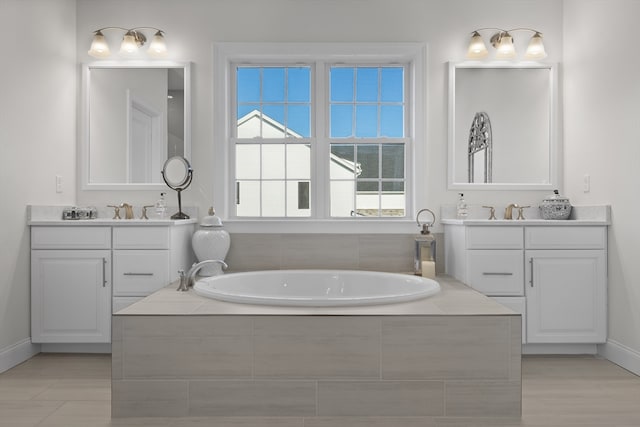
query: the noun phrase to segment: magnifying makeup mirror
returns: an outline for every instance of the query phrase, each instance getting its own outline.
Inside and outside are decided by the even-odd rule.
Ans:
[[[161,172],[164,180],[168,187],[176,191],[177,191],[178,201],[178,212],[170,217],[172,219],[189,219],[190,217],[181,211],[181,192],[189,186],[192,180],[193,175],[193,171],[189,162],[183,156],[175,156],[167,159],[164,164],[163,168]]]

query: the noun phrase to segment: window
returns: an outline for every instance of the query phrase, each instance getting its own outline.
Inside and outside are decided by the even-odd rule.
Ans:
[[[412,44],[386,45],[381,49],[372,45],[347,44],[311,46],[284,44],[252,45],[228,43],[218,47],[217,56],[225,68],[215,86],[225,94],[215,118],[227,117],[228,123],[217,122],[217,128],[227,130],[222,137],[229,161],[224,191],[230,202],[226,210],[228,218],[300,218],[317,219],[362,218],[410,218],[414,203],[413,184],[416,180],[414,162],[420,128],[412,119],[421,101],[418,88],[422,86],[417,70],[421,68],[422,47]]]
[[[405,101],[405,66],[394,65],[382,66],[359,66],[331,65],[329,69],[329,141],[331,154],[330,183],[331,217],[358,216],[389,217],[393,216],[404,217],[406,212],[405,173],[405,130],[406,126]]]

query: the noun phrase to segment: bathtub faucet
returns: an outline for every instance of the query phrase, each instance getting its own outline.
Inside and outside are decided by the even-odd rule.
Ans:
[[[205,260],[198,263],[194,263],[186,274],[185,274],[184,270],[179,270],[178,273],[180,278],[180,282],[177,291],[188,291],[189,288],[193,286],[194,282],[195,276],[200,269],[208,264],[212,264],[216,263],[221,264],[223,269],[227,269],[228,265],[224,261],[215,259],[216,260]]]

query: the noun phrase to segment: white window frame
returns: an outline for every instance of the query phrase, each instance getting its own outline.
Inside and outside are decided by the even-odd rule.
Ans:
[[[217,43],[213,45],[214,95],[213,116],[214,128],[214,191],[213,198],[218,214],[222,216],[229,231],[233,232],[350,233],[412,233],[416,231],[415,212],[425,206],[425,194],[420,189],[424,183],[424,165],[426,161],[425,103],[426,95],[426,45],[422,43]],[[231,82],[235,78],[233,64],[251,65],[282,64],[284,60],[288,64],[314,64],[313,72],[318,80],[327,82],[323,90],[312,83],[314,105],[318,106],[323,111],[316,111],[311,119],[312,141],[312,196],[311,201],[312,217],[296,218],[254,218],[234,217],[235,189],[234,178],[231,174],[234,168],[234,157],[229,142],[234,132],[231,126],[232,107],[235,103]],[[328,65],[341,64],[356,65],[387,63],[408,64],[405,82],[410,97],[406,101],[405,113],[407,117],[405,151],[405,173],[406,217],[361,217],[339,218],[330,217],[329,196],[329,165],[327,161],[330,143],[327,114],[328,82]],[[320,149],[326,150],[326,157],[316,151]],[[323,139],[323,144],[315,143],[319,137]],[[344,143],[350,143],[351,139],[345,139]]]

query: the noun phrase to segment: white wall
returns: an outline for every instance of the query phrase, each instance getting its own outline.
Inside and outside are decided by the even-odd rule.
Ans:
[[[0,99],[0,225],[0,239],[3,248],[0,252],[0,372],[2,367],[2,357],[14,346],[30,337],[30,281],[29,230],[26,224],[26,204],[73,204],[75,200],[76,164],[76,102],[77,76],[75,35],[76,17],[75,0],[0,0],[0,36],[3,59],[0,69],[0,79],[3,83]],[[62,175],[64,193],[58,194],[55,189],[55,175]]]
[[[105,26],[120,26],[153,25],[165,30],[171,60],[193,61],[192,159],[194,178],[192,187],[184,193],[184,204],[198,204],[202,213],[211,205],[220,207],[223,202],[221,195],[212,195],[215,169],[210,166],[218,150],[214,149],[212,117],[212,46],[214,42],[248,41],[351,42],[401,41],[424,42],[428,44],[427,114],[427,140],[426,159],[416,159],[416,164],[427,171],[424,182],[417,183],[418,191],[425,195],[427,206],[435,210],[443,203],[455,203],[456,191],[447,191],[447,62],[464,60],[471,30],[482,27],[533,27],[543,32],[550,62],[559,62],[562,57],[562,3],[556,0],[393,0],[268,0],[205,1],[201,0],[112,0],[108,2],[78,1],[78,61],[93,61],[87,54],[93,30]],[[136,205],[153,203],[157,198],[157,192],[78,191],[78,203],[101,205],[127,201]],[[467,203],[504,205],[514,202],[536,206],[548,192],[508,192],[466,191]],[[530,33],[515,33],[516,48],[523,54]]]
[[[575,204],[609,203],[612,207],[612,224],[609,235],[609,337],[616,348],[636,354],[636,367],[640,372],[640,264],[638,260],[640,240],[640,167],[640,86],[639,79],[640,59],[637,54],[637,19],[640,14],[640,2],[632,0],[566,0],[564,8],[564,38],[565,42],[564,75],[565,181],[567,194]],[[583,177],[586,173],[591,176],[591,192],[583,193]]]

